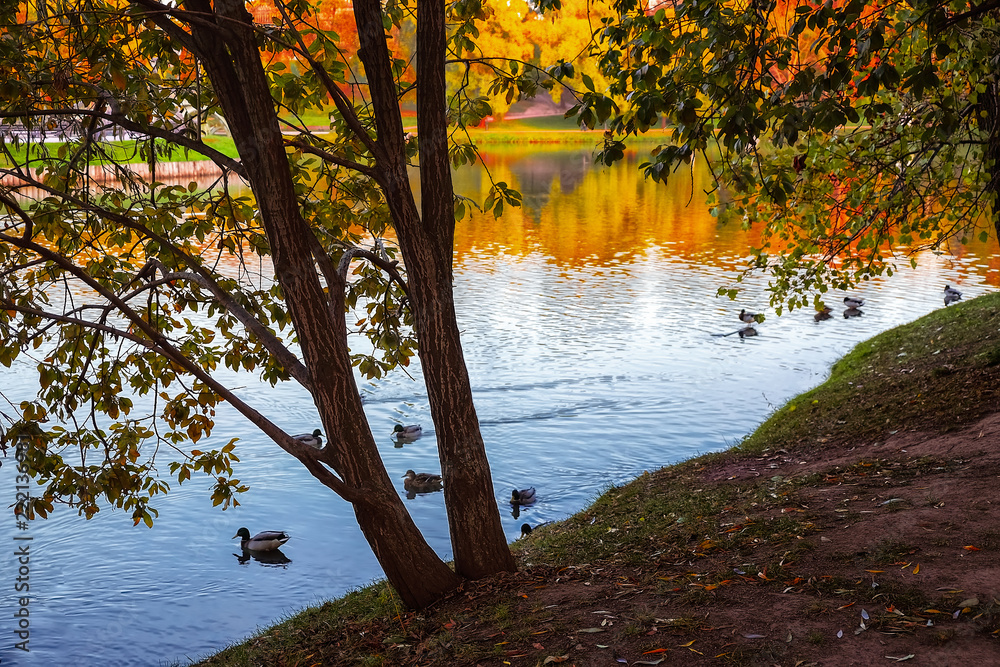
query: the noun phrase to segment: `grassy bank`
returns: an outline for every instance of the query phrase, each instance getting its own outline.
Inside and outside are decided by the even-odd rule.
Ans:
[[[471,583],[426,611],[406,612],[385,584],[375,584],[297,615],[201,663],[205,665],[483,665],[828,664],[883,664],[909,659],[936,664],[986,663],[1000,652],[1000,585],[994,574],[1000,563],[1000,508],[993,504],[1000,461],[1000,293],[938,311],[860,344],[835,366],[828,381],[777,410],[754,434],[732,449],[645,474],[629,484],[608,490],[591,506],[563,522],[540,528],[514,545],[521,571]]]
[[[477,128],[470,131],[470,135],[477,144],[483,147],[508,144],[560,144],[570,146],[594,146],[602,142],[604,131],[600,129],[594,130],[581,130],[574,119],[567,119],[560,116],[545,116],[539,117],[505,120],[485,128]],[[665,141],[667,134],[667,130],[652,130],[642,137],[631,137],[626,142],[629,147],[655,146]]]
[[[470,135],[475,143],[481,147],[512,145],[542,145],[576,147],[594,147],[602,141],[603,130],[581,131],[573,121],[557,116],[514,120],[495,123],[488,128],[477,128],[470,130]],[[116,161],[125,164],[139,164],[147,161],[141,156],[137,142],[130,140],[105,143],[105,148]],[[202,138],[205,143],[229,157],[236,158],[238,154],[231,137],[210,135]],[[631,147],[654,147],[665,140],[666,131],[652,131],[645,136],[629,138],[627,144]],[[161,156],[161,161],[201,161],[209,159],[201,154],[191,151],[177,149],[168,155]],[[12,156],[19,163],[23,163],[30,148],[32,159],[39,159],[43,152],[37,145],[23,145],[15,148],[10,146]],[[53,153],[59,149],[58,143],[50,143],[43,149]],[[99,160],[93,159],[95,165]]]

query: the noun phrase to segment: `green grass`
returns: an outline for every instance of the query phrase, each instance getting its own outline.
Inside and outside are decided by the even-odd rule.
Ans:
[[[1000,294],[994,293],[947,308],[941,308],[912,323],[887,331],[861,343],[834,365],[829,379],[817,388],[796,397],[780,408],[738,447],[743,454],[796,445],[862,437],[878,440],[893,432],[917,428],[953,428],[977,418],[996,407],[1000,393],[990,378],[996,377],[1000,355],[1000,333],[994,325],[1000,315]],[[982,399],[955,406],[953,396],[975,391]]]
[[[520,150],[524,144],[571,147],[597,147],[603,139],[603,131],[581,131],[572,121],[556,117],[536,118],[510,121],[494,124],[488,129],[473,129],[469,131],[472,139],[479,146],[495,150],[508,146],[513,150]],[[139,153],[137,142],[131,140],[108,142],[101,145],[118,163],[131,164],[142,163],[146,161]],[[232,137],[216,135],[205,135],[203,142],[231,158],[239,157]],[[665,133],[655,131],[641,137],[631,137],[625,142],[630,146],[654,146],[665,141]],[[161,157],[161,161],[202,161],[210,159],[200,153],[176,148],[169,156]],[[43,149],[36,144],[31,145],[31,156],[38,159],[47,152],[54,155],[59,149],[59,144],[49,143]],[[23,164],[28,152],[28,146],[11,147],[11,152],[18,164]],[[319,114],[305,118],[311,127],[326,127],[325,115]],[[93,158],[91,164],[108,161]],[[8,163],[0,157],[0,165]]]
[[[270,627],[263,629],[255,635],[220,652],[219,656],[228,667],[250,667],[262,664],[260,660],[262,655],[275,654],[295,654],[297,648],[307,636],[315,633],[319,627],[328,630],[349,630],[354,627],[372,624],[379,625],[392,638],[391,619],[398,617],[403,609],[402,603],[385,582],[377,582],[316,607],[310,607]],[[363,664],[379,665],[388,664],[380,654],[380,646],[372,646],[356,633],[348,633],[356,637],[356,643],[344,649],[361,658]],[[401,635],[397,639],[406,639]]]
[[[101,147],[113,160],[121,164],[132,164],[145,163],[146,159],[140,153],[138,142],[131,140],[102,142]],[[16,147],[8,143],[8,147],[17,164],[23,164],[30,154],[33,160],[43,159],[48,155],[57,155],[62,145],[57,143],[47,143],[42,146],[35,144],[23,144]],[[204,143],[230,157],[234,158],[238,157],[234,142],[230,137],[220,136],[204,136]],[[209,159],[197,152],[176,148],[167,156],[161,156],[161,161],[199,161]],[[89,163],[108,162],[108,158],[92,156]],[[0,164],[9,164],[5,158],[0,158]]]

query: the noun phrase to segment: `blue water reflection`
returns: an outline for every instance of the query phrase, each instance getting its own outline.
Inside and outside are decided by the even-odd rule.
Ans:
[[[831,363],[858,341],[940,307],[943,284],[959,285],[968,299],[998,284],[995,245],[976,247],[956,257],[924,255],[918,270],[903,269],[890,280],[874,281],[860,294],[869,300],[863,317],[815,322],[811,312],[797,311],[779,318],[768,310],[763,281],[750,282],[740,303],[715,298],[716,288],[730,280],[746,252],[746,237],[733,227],[720,226],[698,205],[686,206],[692,190],[704,187],[704,173],[666,189],[635,178],[635,163],[594,170],[586,153],[493,156],[492,168],[525,192],[527,207],[496,221],[484,216],[465,221],[457,231],[455,291],[466,356],[494,476],[497,503],[508,537],[516,538],[521,524],[558,520],[582,509],[606,487],[680,459],[733,445],[786,399],[823,381]],[[212,509],[206,481],[194,479],[155,504],[161,515],[154,529],[134,528],[125,514],[105,511],[88,522],[63,509],[19,532],[9,512],[0,513],[0,535],[31,536],[30,654],[12,649],[13,574],[3,584],[0,654],[5,665],[153,665],[202,657],[290,613],[376,579],[381,571],[356,526],[352,508],[318,483],[232,411],[221,410],[212,441],[242,438],[238,477],[253,488],[236,510]],[[368,416],[390,475],[400,479],[407,469],[439,472],[429,407],[417,364],[380,382],[361,382]],[[306,393],[292,384],[271,388],[246,375],[230,374],[223,379],[256,408],[293,433],[310,432],[319,422]],[[236,528],[288,530],[293,537],[283,550],[290,563],[240,562]],[[406,501],[419,527],[442,557],[451,555],[441,492]],[[32,396],[35,379],[24,361],[1,371],[5,396],[14,403]],[[717,335],[736,331],[741,306],[767,314],[756,338]],[[536,486],[539,500],[514,518],[508,501],[511,489]],[[390,436],[395,423],[422,423],[425,435],[398,448]],[[0,470],[5,505],[13,502],[13,458],[8,456]],[[483,191],[481,173],[466,171],[455,182],[470,195]]]

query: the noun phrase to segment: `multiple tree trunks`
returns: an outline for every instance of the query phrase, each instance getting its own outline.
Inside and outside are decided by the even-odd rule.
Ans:
[[[419,215],[406,173],[404,136],[378,0],[362,0],[354,4],[361,48],[376,116],[375,169],[393,218],[408,273],[422,362],[438,439],[455,562],[454,572],[435,554],[415,526],[382,463],[354,382],[344,314],[344,283],[301,214],[288,166],[285,148],[250,19],[241,0],[194,0],[187,7],[217,19],[212,23],[191,22],[191,42],[215,88],[254,193],[273,254],[274,269],[295,326],[305,366],[309,369],[309,387],[330,442],[316,455],[295,454],[313,474],[353,503],[358,522],[389,580],[407,605],[422,608],[458,585],[463,577],[480,577],[515,567],[500,524],[486,455],[463,357],[452,292],[453,195],[448,158],[444,78],[445,44],[444,2],[420,3],[418,21],[419,98],[418,113],[421,153],[423,216]],[[329,468],[336,472],[342,484],[330,480]]]

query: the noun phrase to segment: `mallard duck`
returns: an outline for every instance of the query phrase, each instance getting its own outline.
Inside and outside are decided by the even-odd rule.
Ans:
[[[851,309],[858,309],[865,304],[864,299],[853,297],[844,297],[843,301],[846,308]]]
[[[418,493],[430,492],[439,490],[442,485],[442,476],[429,473],[416,473],[412,470],[407,470],[405,474],[404,489],[409,492]]]
[[[246,527],[241,527],[233,537],[234,539],[237,537],[241,538],[241,547],[243,550],[256,551],[272,551],[277,549],[291,538],[285,531],[264,531],[257,534],[251,538],[249,531]]]
[[[814,320],[817,322],[826,320],[832,318],[831,314],[832,310],[829,306],[825,306],[822,308],[817,310],[817,311],[814,315]]]
[[[311,447],[318,449],[323,449],[322,434],[320,429],[316,429],[310,434],[302,434],[293,436],[295,439]]]
[[[418,424],[404,426],[396,423],[393,430],[393,436],[402,439],[416,439],[422,435],[422,426]]]
[[[756,336],[759,334],[753,326],[747,326],[737,332],[740,338],[751,337]]]
[[[947,284],[944,288],[944,303],[946,307],[952,303],[956,302],[962,298],[962,293],[956,289],[952,288]]]
[[[532,533],[532,528],[529,524],[525,523],[521,525],[521,536],[526,537]]]
[[[755,323],[757,315],[756,313],[749,312],[744,309],[741,309],[738,318],[741,321],[748,324]]]
[[[844,311],[843,316],[845,319],[862,316],[864,312],[857,308],[849,308]]]
[[[514,489],[512,491],[510,503],[514,505],[528,505],[533,503],[536,498],[536,491],[534,487],[520,490]]]

